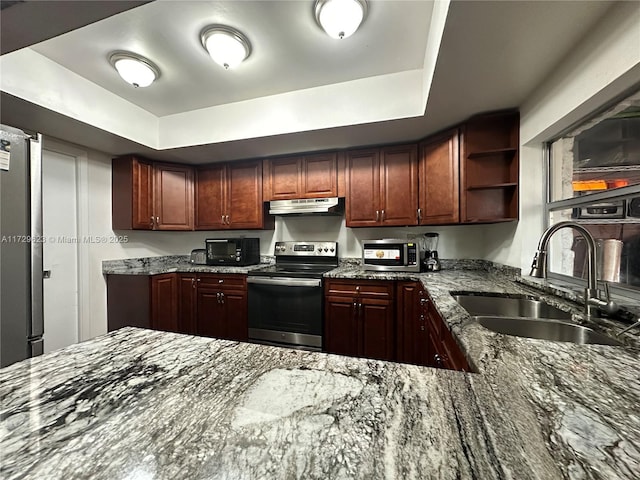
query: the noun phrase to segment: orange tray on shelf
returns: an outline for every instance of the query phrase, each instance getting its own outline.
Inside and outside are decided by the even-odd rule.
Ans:
[[[629,181],[625,179],[616,179],[612,180],[584,180],[572,181],[573,191],[594,191],[611,189],[623,187],[629,185]]]

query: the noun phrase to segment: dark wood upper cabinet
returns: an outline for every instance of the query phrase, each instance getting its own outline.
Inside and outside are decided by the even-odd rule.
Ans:
[[[380,165],[378,148],[368,150],[361,150],[348,152],[346,160],[346,225],[350,227],[360,227],[377,226],[380,222]]]
[[[459,129],[455,129],[431,138],[420,143],[419,150],[419,225],[455,224],[460,221],[459,210]]]
[[[158,163],[134,156],[113,158],[112,165],[112,229],[177,230],[193,230],[193,168],[188,166]]]
[[[112,159],[112,226],[113,230],[122,229],[126,230],[135,229],[151,230],[154,226],[153,199],[153,169],[152,162],[138,157],[129,156]]]
[[[348,152],[346,158],[346,225],[350,227],[392,226],[417,225],[418,179],[417,156],[417,145],[391,146],[378,149],[357,150]]]
[[[227,200],[227,226],[231,229],[258,229],[264,227],[264,214],[262,188],[262,161],[253,161],[251,162],[233,163],[228,165]]]
[[[225,195],[226,183],[226,165],[222,164],[218,164],[209,166],[198,168],[196,172],[195,203],[195,226],[196,230],[214,230],[227,228],[225,223],[226,203]]]
[[[154,168],[154,200],[155,228],[159,230],[193,230],[194,224],[193,188],[194,178],[194,172],[192,167],[170,164],[155,163]]]
[[[519,112],[500,112],[490,114],[479,115],[468,120],[463,126],[461,146],[461,223],[486,223],[518,220],[519,136]]]
[[[337,161],[337,155],[333,152],[318,154],[303,156],[301,167],[302,193],[304,198],[321,198],[334,197],[338,196]]]
[[[267,215],[263,201],[262,188],[262,161],[250,161],[248,162],[238,162],[207,166],[198,169],[196,184],[196,218],[195,229],[200,230],[245,229],[273,228],[273,217]]]
[[[334,197],[338,195],[337,155],[333,152],[301,156],[269,159],[264,161],[264,190],[265,200],[278,200],[302,198],[321,198]]]

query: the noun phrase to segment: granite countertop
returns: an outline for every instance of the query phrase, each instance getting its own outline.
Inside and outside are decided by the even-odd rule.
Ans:
[[[3,454],[0,470],[3,478],[395,478],[637,479],[640,471],[640,375],[638,371],[640,344],[637,331],[623,335],[624,346],[578,345],[500,335],[479,326],[450,294],[455,290],[531,294],[572,313],[572,320],[608,334],[618,333],[623,324],[607,320],[587,321],[578,304],[557,296],[555,289],[536,290],[530,280],[477,261],[439,272],[417,274],[364,272],[357,263],[345,262],[326,277],[357,279],[401,279],[421,281],[476,372],[471,374],[384,362],[187,336],[129,328],[0,370],[0,450]]]
[[[393,363],[130,328],[125,329],[0,370],[2,479],[90,478],[95,479],[135,478],[154,479],[260,479],[275,478],[330,479],[426,478],[441,479],[480,478],[560,478],[560,471],[546,447],[529,433],[541,428],[529,405],[516,395],[502,400],[483,376]]]
[[[173,255],[169,256],[148,257],[131,259],[111,260],[102,261],[102,273],[105,275],[153,275],[169,273],[212,273],[245,274],[273,263],[274,259],[271,257],[261,257],[260,264],[241,267],[239,266],[222,266],[198,265],[190,263],[188,255]]]
[[[571,313],[572,321],[613,337],[626,325],[607,319],[587,320],[580,305],[557,296],[561,291],[545,282],[512,275],[510,271],[464,270],[445,270],[435,273],[408,274],[366,272],[356,265],[342,267],[329,273],[331,278],[416,280],[422,282],[473,368],[490,384],[498,402],[504,406],[504,418],[513,421],[519,437],[544,444],[557,470],[554,475],[539,474],[539,478],[638,479],[640,470],[640,374],[638,368],[640,353],[640,339],[636,330],[620,337],[625,346],[580,345],[524,338],[494,333],[480,326],[452,297],[451,292],[460,291],[488,292],[531,295]]]

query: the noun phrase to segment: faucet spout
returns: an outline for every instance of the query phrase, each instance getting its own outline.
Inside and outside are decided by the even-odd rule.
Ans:
[[[547,278],[547,258],[548,244],[553,234],[562,229],[566,228],[570,228],[578,232],[585,240],[587,247],[587,268],[588,272],[587,281],[587,287],[585,290],[585,310],[588,316],[590,316],[595,313],[593,309],[598,306],[607,303],[598,298],[597,279],[596,244],[590,232],[583,226],[575,222],[569,221],[564,221],[550,226],[542,235],[538,244],[538,249],[534,257],[530,275],[539,278]]]

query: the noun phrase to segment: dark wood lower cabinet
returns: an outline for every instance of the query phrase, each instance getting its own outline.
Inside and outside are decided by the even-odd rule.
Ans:
[[[141,275],[107,275],[108,329],[110,331],[126,326],[130,326],[243,341],[248,338],[246,275],[183,274],[172,273],[151,276]]]
[[[326,280],[325,285],[325,351],[338,354],[395,361],[433,367],[470,371],[468,363],[452,335],[420,282]]]
[[[151,328],[159,330],[174,332],[179,332],[178,319],[178,274],[167,274],[155,275],[151,277]]]
[[[395,360],[395,323],[393,282],[328,280],[325,284],[325,352],[385,360]]]
[[[247,298],[246,277],[241,275],[215,275],[203,274],[197,276],[197,312],[196,331],[198,335],[242,341],[247,341],[248,335]]]
[[[429,336],[429,332],[426,320],[426,309],[427,296],[420,283],[416,282],[398,282],[396,295],[397,301],[397,360],[401,362],[422,365],[430,365]]]

